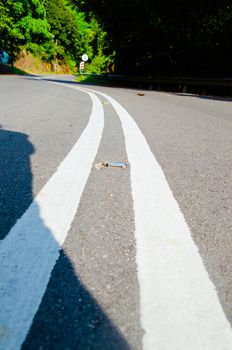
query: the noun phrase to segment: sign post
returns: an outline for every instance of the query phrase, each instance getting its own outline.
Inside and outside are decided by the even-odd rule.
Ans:
[[[88,60],[88,55],[87,54],[83,54],[82,57],[82,61],[87,62]]]
[[[85,64],[82,60],[80,63],[80,71],[81,75],[83,70],[84,70],[84,66]]]
[[[81,75],[82,73],[83,69],[84,71],[85,62],[89,61],[88,60],[88,55],[87,54],[83,54],[82,57],[82,62],[81,60],[79,68]]]
[[[114,62],[110,62],[107,66],[107,73],[112,74],[114,74],[115,70],[115,63]]]

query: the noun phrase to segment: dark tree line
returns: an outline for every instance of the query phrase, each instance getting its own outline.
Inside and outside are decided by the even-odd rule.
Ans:
[[[112,50],[116,50],[116,65],[118,73],[149,75],[179,75],[232,76],[232,49],[232,0],[196,0],[192,1],[180,0],[98,0],[73,0],[84,12],[96,14],[112,40]]]
[[[82,54],[87,52],[89,59],[88,70],[94,72],[103,72],[108,62],[112,60],[115,51],[116,72],[130,75],[193,76],[232,76],[232,39],[232,0],[117,0],[6,0],[0,0],[0,48],[5,50],[15,58],[22,47],[45,60],[51,61],[58,58],[67,62],[70,67],[75,67],[78,63]]]

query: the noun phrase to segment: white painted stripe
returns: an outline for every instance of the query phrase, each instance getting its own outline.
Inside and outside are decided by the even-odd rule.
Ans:
[[[137,256],[138,276],[140,285],[141,307],[141,320],[144,331],[143,346],[145,350],[232,350],[232,334],[230,325],[223,312],[214,286],[210,280],[183,216],[165,178],[164,174],[149,147],[144,136],[133,119],[128,113],[114,98],[94,90],[112,104],[120,118],[125,136],[127,153],[131,168],[131,179],[135,218],[135,231],[137,246]]]
[[[25,338],[42,298],[48,283],[52,269],[59,256],[59,250],[65,239],[77,209],[82,193],[91,170],[92,164],[96,155],[101,138],[104,125],[104,113],[102,105],[98,98],[93,94],[89,93],[93,103],[93,107],[89,122],[79,139],[52,177],[38,195],[25,213],[17,222],[8,235],[0,245],[0,298],[1,302],[0,313],[0,348],[6,350],[19,349]]]

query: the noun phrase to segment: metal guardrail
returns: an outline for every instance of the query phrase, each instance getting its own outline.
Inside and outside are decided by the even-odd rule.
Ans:
[[[162,90],[163,87],[168,86],[177,87],[183,91],[183,92],[187,92],[189,89],[199,87],[204,94],[205,89],[213,87],[214,88],[227,88],[232,94],[232,78],[210,78],[188,77],[150,77],[152,76],[143,77],[129,76],[110,74],[103,74],[101,75],[84,73],[84,75],[89,76],[93,76],[97,77],[102,80],[118,83],[129,86],[137,86],[140,88],[144,87],[150,89]]]
[[[152,84],[157,84],[176,85],[207,86],[222,86],[226,87],[231,86],[232,88],[232,78],[201,78],[179,77],[168,78],[162,77],[132,77],[134,76],[128,77],[121,77],[117,78],[112,75],[108,78],[110,79],[114,79],[118,81],[123,81]]]

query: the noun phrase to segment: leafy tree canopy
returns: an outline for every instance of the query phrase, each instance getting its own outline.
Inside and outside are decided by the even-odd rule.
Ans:
[[[4,49],[10,53],[11,57],[16,57],[21,48],[24,47],[40,58],[50,61],[65,61],[72,68],[79,64],[82,53],[88,53],[90,60],[88,70],[95,72],[100,72],[104,70],[108,60],[111,59],[110,55],[110,47],[107,40],[107,34],[96,19],[94,15],[86,16],[84,12],[79,11],[69,0],[33,0],[29,1],[25,0],[0,0],[0,49]]]
[[[111,36],[113,47],[116,51],[117,66],[120,71],[125,73],[169,74],[228,74],[231,69],[230,59],[231,49],[232,19],[232,5],[231,0],[196,0],[192,1],[180,0],[117,0],[72,0],[76,5],[85,12],[94,13],[103,24],[105,29]]]

